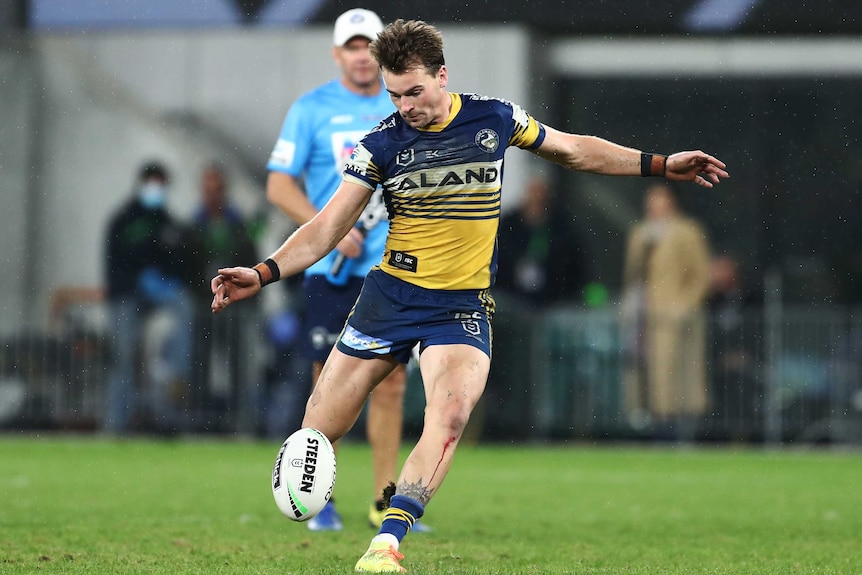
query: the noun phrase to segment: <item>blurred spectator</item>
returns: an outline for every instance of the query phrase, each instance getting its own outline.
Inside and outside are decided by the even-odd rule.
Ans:
[[[498,267],[493,292],[497,305],[493,323],[494,356],[489,375],[492,385],[488,385],[473,419],[480,419],[483,409],[489,407],[495,416],[486,418],[482,424],[485,432],[493,436],[522,436],[530,431],[517,425],[528,425],[532,418],[526,410],[529,406],[533,336],[541,322],[540,313],[552,306],[582,302],[583,290],[588,277],[588,263],[585,247],[565,207],[560,203],[544,177],[536,176],[528,181],[521,205],[517,210],[501,218],[498,234]]]
[[[237,421],[227,422],[227,415],[232,410],[235,418],[238,414],[237,410],[245,399],[242,394],[251,382],[243,381],[251,375],[249,368],[253,363],[250,343],[253,333],[255,305],[228,310],[225,314],[212,314],[209,306],[210,296],[203,284],[195,292],[192,382],[190,403],[199,431],[223,431],[236,426]],[[230,201],[225,168],[213,162],[203,169],[200,176],[200,204],[194,217],[191,238],[194,273],[198,283],[218,274],[218,269],[232,262],[253,262],[259,258],[250,230],[242,214]]]
[[[560,205],[554,192],[543,177],[537,176],[529,180],[522,202],[518,210],[501,218],[498,235],[498,268],[494,295],[512,296],[535,307],[542,307],[553,304],[580,300],[587,278],[587,261],[584,242],[580,238],[564,206]]]
[[[129,430],[131,417],[148,415],[150,419],[140,422],[159,432],[174,432],[179,422],[178,399],[184,395],[189,376],[190,334],[190,308],[187,284],[189,280],[185,231],[166,208],[169,179],[167,170],[158,162],[150,162],[141,167],[133,194],[110,220],[107,235],[106,281],[113,335],[112,340],[113,364],[108,382],[107,409],[104,425],[106,432],[121,433]]]
[[[629,235],[625,257],[623,302],[624,332],[627,356],[625,379],[627,415],[632,426],[639,430],[652,423],[657,434],[682,439],[690,438],[707,407],[708,397],[705,370],[705,326],[704,306],[709,286],[709,249],[705,232],[700,223],[682,212],[675,190],[668,183],[660,182],[647,187],[644,205],[645,219],[634,226]]]
[[[737,438],[753,433],[761,427],[758,417],[763,389],[758,366],[760,362],[761,307],[762,299],[747,287],[736,259],[728,255],[713,257],[710,266],[710,287],[708,303],[711,323],[711,352],[710,357],[711,377],[712,414],[717,432],[733,429]]]

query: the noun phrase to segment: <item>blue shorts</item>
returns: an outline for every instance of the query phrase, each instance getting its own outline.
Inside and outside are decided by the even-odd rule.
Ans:
[[[430,290],[406,282],[374,268],[367,275],[359,297],[336,344],[337,348],[345,354],[366,359],[390,355],[399,362],[406,364],[416,343],[420,343],[420,354],[428,345],[465,344],[478,348],[490,357],[492,337],[491,325],[495,304],[488,290]]]
[[[305,309],[303,327],[305,337],[304,354],[312,361],[325,361],[344,328],[345,322],[362,288],[363,277],[350,277],[345,285],[337,286],[330,283],[324,275],[312,275],[304,277],[303,288],[305,295]]]

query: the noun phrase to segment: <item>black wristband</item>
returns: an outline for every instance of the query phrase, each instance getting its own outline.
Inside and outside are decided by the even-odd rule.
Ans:
[[[252,268],[257,272],[261,286],[261,288],[271,283],[277,282],[280,278],[280,271],[274,259],[268,258],[263,262],[256,265]]]
[[[641,176],[646,177],[655,176],[662,177],[666,177],[666,164],[667,156],[650,153],[641,153]]]

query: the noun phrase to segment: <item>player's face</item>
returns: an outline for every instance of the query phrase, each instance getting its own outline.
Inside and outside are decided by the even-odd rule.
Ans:
[[[379,82],[380,74],[377,62],[371,57],[369,49],[370,40],[357,36],[348,41],[344,46],[333,48],[333,55],[336,62],[341,69],[344,81],[351,87],[360,90],[366,89],[373,86]]]
[[[383,73],[384,83],[392,101],[405,121],[413,127],[423,127],[444,122],[449,115],[451,101],[445,89],[447,82],[447,71],[444,65],[436,74],[430,74],[426,68],[422,67],[411,69],[404,73],[398,74],[384,68]]]

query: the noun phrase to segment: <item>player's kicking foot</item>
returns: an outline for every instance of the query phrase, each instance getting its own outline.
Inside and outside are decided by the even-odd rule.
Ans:
[[[407,572],[398,562],[405,557],[400,553],[388,542],[372,542],[365,554],[358,560],[355,566],[355,572],[374,573]]]

